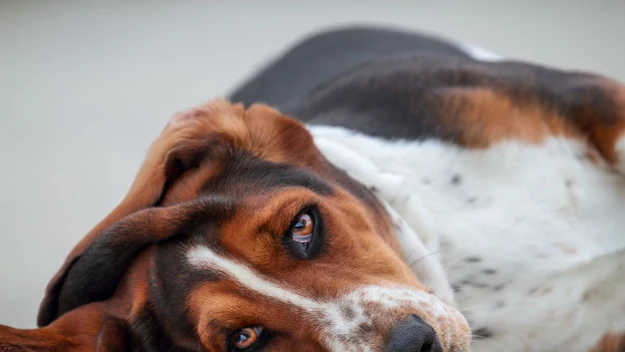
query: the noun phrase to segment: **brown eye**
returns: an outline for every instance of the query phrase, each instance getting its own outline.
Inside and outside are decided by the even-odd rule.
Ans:
[[[288,229],[284,234],[283,243],[286,247],[288,253],[298,259],[314,259],[321,253],[324,243],[325,236],[322,216],[316,204],[305,206],[292,221]]]
[[[258,326],[253,327],[247,327],[238,331],[232,335],[231,340],[231,346],[236,350],[244,350],[252,346],[258,342],[263,332],[263,328]]]
[[[314,222],[312,216],[306,213],[302,213],[298,218],[296,223],[292,226],[291,230],[292,238],[294,242],[306,244],[311,242],[313,236],[314,226]]]

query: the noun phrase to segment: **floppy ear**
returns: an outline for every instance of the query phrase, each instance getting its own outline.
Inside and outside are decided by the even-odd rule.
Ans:
[[[140,210],[158,205],[176,181],[199,166],[209,149],[209,142],[207,134],[207,121],[205,115],[191,114],[177,114],[152,145],[128,193],[118,206],[104,219],[91,230],[73,249],[67,257],[63,265],[48,284],[45,296],[41,303],[37,321],[40,327],[50,324],[58,315],[57,310],[58,296],[68,272],[81,255],[113,224],[125,217]],[[216,105],[220,109],[229,108],[235,110],[242,107],[232,106],[224,102],[216,102],[208,106]]]
[[[65,313],[91,302],[103,301],[112,295],[127,269],[139,252],[147,246],[165,240],[182,233],[188,233],[196,223],[195,219],[206,212],[215,213],[202,202],[194,202],[163,208],[150,208],[139,211],[121,220],[102,232],[88,248],[71,262],[52,288],[47,293],[45,305],[41,307],[39,314],[40,322],[46,325]]]
[[[47,327],[38,329],[22,330],[0,325],[0,351],[25,352],[83,352],[91,351],[106,352],[119,352],[130,351],[132,342],[130,328],[124,320],[103,314],[103,307],[97,303],[70,312]]]
[[[200,164],[205,160],[215,142],[211,137],[213,132],[220,129],[236,128],[237,116],[243,116],[245,110],[241,104],[233,105],[223,100],[215,100],[201,107],[174,116],[160,135],[152,145],[128,193],[117,207],[88,233],[72,250],[62,266],[49,283],[38,314],[38,326],[46,326],[58,316],[55,312],[59,293],[68,271],[86,249],[94,243],[111,225],[125,217],[140,210],[159,205],[176,183],[187,177],[192,180],[194,173],[201,172]],[[194,192],[187,192],[182,196],[176,198],[176,204],[191,200],[194,196]],[[227,116],[227,119],[213,118],[217,116]]]

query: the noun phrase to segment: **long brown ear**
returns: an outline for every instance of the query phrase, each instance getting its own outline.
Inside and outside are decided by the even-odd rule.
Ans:
[[[147,246],[173,237],[180,234],[189,233],[198,222],[194,220],[202,215],[208,219],[207,212],[214,216],[219,207],[208,207],[205,202],[194,202],[162,208],[158,207],[141,210],[119,221],[100,234],[89,247],[73,260],[61,277],[56,281],[53,289],[48,291],[46,303],[40,310],[39,315],[40,323],[51,322],[65,313],[89,303],[106,300],[112,295],[127,269],[139,252]],[[214,199],[210,204],[216,204]]]
[[[125,321],[117,317],[109,316],[104,313],[105,307],[99,304],[93,304],[70,312],[47,327],[38,329],[22,330],[0,325],[0,351],[23,352],[85,352],[89,351],[108,352],[119,352],[130,351],[132,340],[130,328]]]
[[[67,257],[63,265],[48,284],[45,296],[41,303],[37,321],[40,327],[48,325],[58,316],[55,311],[59,293],[68,271],[73,265],[81,254],[107,229],[116,222],[131,214],[143,209],[157,205],[174,182],[190,170],[198,166],[207,150],[206,139],[196,138],[183,128],[190,129],[195,125],[187,121],[181,126],[168,126],[153,144],[128,193],[119,205],[104,219],[91,230],[73,249]]]

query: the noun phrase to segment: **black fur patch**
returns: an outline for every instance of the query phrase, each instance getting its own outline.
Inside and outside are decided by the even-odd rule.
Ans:
[[[439,139],[454,143],[461,143],[463,107],[450,108],[447,99],[452,90],[487,89],[502,95],[519,107],[536,104],[547,111],[554,111],[582,126],[591,114],[607,124],[615,121],[621,114],[613,93],[602,78],[587,74],[562,71],[520,62],[482,62],[474,60],[455,46],[435,38],[379,28],[353,28],[326,32],[302,42],[233,93],[231,97],[234,101],[265,102],[278,107],[281,111],[310,124],[340,126],[369,135],[390,139]]]
[[[221,173],[216,177],[212,179],[204,186],[203,191],[208,194],[221,193],[226,192],[230,195],[235,194],[239,196],[264,192],[269,188],[300,187],[306,188],[318,194],[327,196],[333,193],[331,186],[314,174],[305,170],[288,165],[272,163],[252,156],[244,152],[233,152]]]

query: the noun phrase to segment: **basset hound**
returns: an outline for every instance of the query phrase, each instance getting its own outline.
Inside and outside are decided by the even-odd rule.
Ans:
[[[329,351],[462,352],[523,351],[616,352],[625,348],[625,86],[593,74],[564,71],[503,59],[483,50],[430,37],[379,28],[345,28],[317,34],[299,43],[230,95],[229,100],[217,100],[174,116],[153,144],[125,199],[77,244],[47,288],[38,317],[39,329],[19,330],[0,325],[0,351],[246,351]]]

